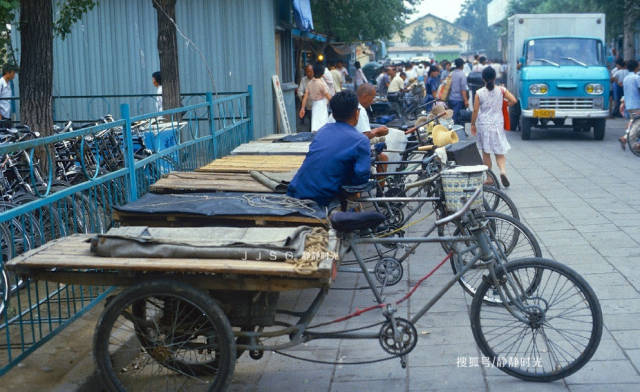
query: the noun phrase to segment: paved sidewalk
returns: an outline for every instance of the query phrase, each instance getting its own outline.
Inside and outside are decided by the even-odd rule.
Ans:
[[[564,380],[546,384],[524,382],[489,367],[458,367],[459,358],[481,358],[471,332],[468,315],[471,298],[456,284],[417,325],[419,336],[418,346],[410,355],[407,369],[402,369],[398,359],[369,365],[322,365],[292,359],[268,352],[261,361],[254,361],[246,354],[238,361],[231,391],[349,391],[383,392],[402,391],[638,391],[640,383],[640,267],[640,158],[621,152],[617,139],[623,132],[624,122],[616,120],[609,122],[604,142],[593,141],[591,136],[564,131],[534,133],[534,141],[521,141],[519,132],[508,134],[513,148],[508,157],[508,169],[512,187],[507,191],[517,205],[523,220],[535,233],[543,249],[543,255],[567,264],[582,274],[598,294],[603,310],[605,328],[600,346],[593,359],[579,372]],[[90,347],[96,311],[92,318],[77,322],[23,362],[21,366],[2,378],[0,390],[99,390],[99,383],[83,384],[93,372]],[[288,350],[289,354],[324,361],[354,362],[384,357],[384,353],[377,341],[339,340],[320,340]],[[391,297],[400,297],[445,256],[438,244],[423,244],[405,266],[405,278],[387,294]],[[366,291],[332,290],[315,322],[327,321],[373,304],[371,292]],[[450,266],[444,265],[398,312],[405,317],[413,315],[451,276]],[[303,310],[315,292],[283,294],[281,308],[288,304]],[[365,285],[360,274],[341,273],[334,287],[349,288]],[[373,311],[343,324],[349,328],[380,321],[379,313]],[[65,347],[76,347],[72,354],[66,352]]]

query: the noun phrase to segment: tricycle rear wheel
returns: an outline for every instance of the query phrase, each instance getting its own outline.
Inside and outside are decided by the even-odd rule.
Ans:
[[[225,390],[231,381],[236,359],[236,350],[231,327],[225,314],[210,296],[186,284],[174,281],[157,280],[142,283],[124,290],[108,304],[98,323],[94,339],[94,354],[98,371],[109,391],[144,390],[197,390],[218,391]]]

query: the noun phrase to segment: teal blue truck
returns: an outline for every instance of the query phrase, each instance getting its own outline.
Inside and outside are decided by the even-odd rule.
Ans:
[[[577,132],[593,132],[594,139],[601,141],[604,137],[609,108],[610,75],[606,65],[604,40],[605,30],[605,14],[515,14],[508,19],[507,42],[507,87],[518,97],[518,104],[510,109],[511,128],[519,127],[523,140],[531,139],[534,129],[555,128],[567,128]]]

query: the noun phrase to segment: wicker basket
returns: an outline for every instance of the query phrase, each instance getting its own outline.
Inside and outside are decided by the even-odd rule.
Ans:
[[[454,212],[463,207],[465,203],[462,199],[463,197],[467,198],[471,196],[471,192],[464,192],[469,189],[475,189],[482,186],[485,178],[485,173],[488,167],[484,165],[478,165],[474,166],[460,166],[455,168],[442,171],[441,176],[447,211]],[[483,201],[482,193],[473,203],[471,209],[481,208]]]

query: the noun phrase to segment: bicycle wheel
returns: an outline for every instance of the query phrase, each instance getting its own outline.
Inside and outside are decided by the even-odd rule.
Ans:
[[[492,186],[485,185],[483,188],[483,207],[485,211],[498,212],[512,217],[519,220],[519,214],[514,202],[503,192]]]
[[[236,350],[231,327],[225,314],[210,296],[188,285],[179,282],[158,280],[147,282],[126,289],[108,304],[98,323],[94,339],[94,353],[98,371],[108,390],[117,391],[150,390],[155,391],[192,390],[223,391],[229,386],[235,365]],[[140,307],[143,302],[143,313],[131,311],[135,307]]]
[[[500,288],[496,288],[493,282],[482,282],[472,302],[470,313],[471,325],[474,338],[480,349],[501,371],[524,380],[549,382],[569,376],[585,365],[595,353],[602,335],[602,313],[597,297],[586,281],[572,269],[555,261],[539,258],[530,258],[507,263],[505,269],[516,284],[516,289],[509,289],[522,307],[510,303],[510,307],[527,321],[520,321],[505,307],[487,306],[483,298],[486,293],[497,289],[504,290],[505,278],[499,276]],[[531,293],[521,288],[530,286],[541,274],[542,280]]]
[[[476,219],[487,222],[484,230],[492,245],[502,252],[506,258],[503,262],[529,257],[541,257],[542,253],[538,242],[535,237],[527,227],[519,221],[509,216],[494,212],[476,213]],[[477,288],[482,282],[489,263],[494,261],[494,256],[486,259],[481,259],[458,280],[464,290],[473,296],[476,294]],[[454,275],[461,268],[472,260],[479,249],[473,252],[455,253],[450,262]],[[503,302],[497,293],[487,293],[485,299],[488,303],[497,304]],[[459,223],[453,236],[470,235],[469,230]],[[470,242],[464,242],[455,244],[454,249],[459,250],[474,245]]]
[[[501,187],[500,182],[498,178],[495,174],[491,169],[490,169],[486,171],[487,175],[487,181],[490,177],[491,178],[492,184],[487,184],[487,185],[495,188],[499,190],[500,190]]]

